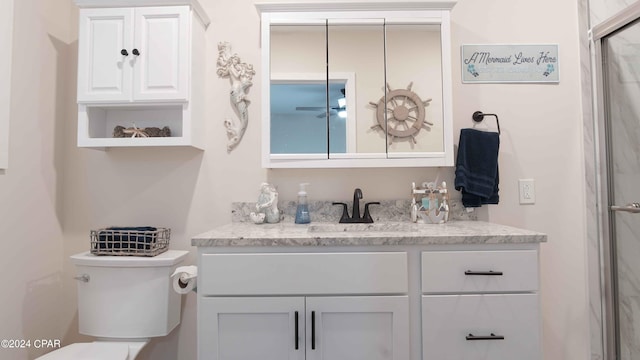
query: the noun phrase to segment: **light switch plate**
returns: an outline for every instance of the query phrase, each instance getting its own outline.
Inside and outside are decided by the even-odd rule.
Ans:
[[[520,204],[535,204],[535,183],[534,179],[519,179],[519,200]]]

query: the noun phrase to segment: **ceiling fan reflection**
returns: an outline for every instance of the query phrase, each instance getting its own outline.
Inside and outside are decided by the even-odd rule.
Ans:
[[[297,112],[298,111],[323,111],[316,115],[317,118],[324,118],[327,116],[327,112],[325,111],[326,107],[296,107]],[[345,109],[344,108],[336,107],[331,107],[329,111],[329,116],[334,116],[338,115],[340,111],[344,111]]]
[[[346,118],[347,113],[346,112],[346,105],[345,90],[344,88],[339,91],[342,93],[342,97],[337,100],[338,106],[329,108],[329,116],[338,116],[341,118]],[[298,111],[323,111],[316,116],[318,118],[323,118],[327,117],[326,106],[300,106],[295,108],[297,112]]]

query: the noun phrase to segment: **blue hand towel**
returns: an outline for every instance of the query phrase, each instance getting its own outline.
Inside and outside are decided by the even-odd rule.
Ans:
[[[460,135],[456,164],[455,177],[455,189],[462,192],[462,202],[465,207],[478,207],[484,204],[498,204],[499,199],[498,190],[499,177],[498,176],[498,166],[499,134],[494,132],[488,132],[471,129],[462,129]]]

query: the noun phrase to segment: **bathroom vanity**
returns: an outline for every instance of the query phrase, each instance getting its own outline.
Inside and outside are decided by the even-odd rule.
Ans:
[[[478,221],[451,221],[440,226],[400,222],[361,224],[314,223],[305,226],[288,223],[258,225],[247,223],[232,223],[197,236],[191,242],[198,247],[198,358],[219,360],[234,359],[340,359],[449,360],[498,359],[541,360],[538,244],[547,240],[545,234]]]

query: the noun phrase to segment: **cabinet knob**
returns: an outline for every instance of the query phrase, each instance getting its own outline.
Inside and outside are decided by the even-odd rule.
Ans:
[[[120,53],[122,54],[120,55],[127,56],[128,56],[128,53],[126,49],[122,49]]]
[[[134,48],[132,51],[133,55],[137,56],[141,55],[140,54],[139,50]]]

